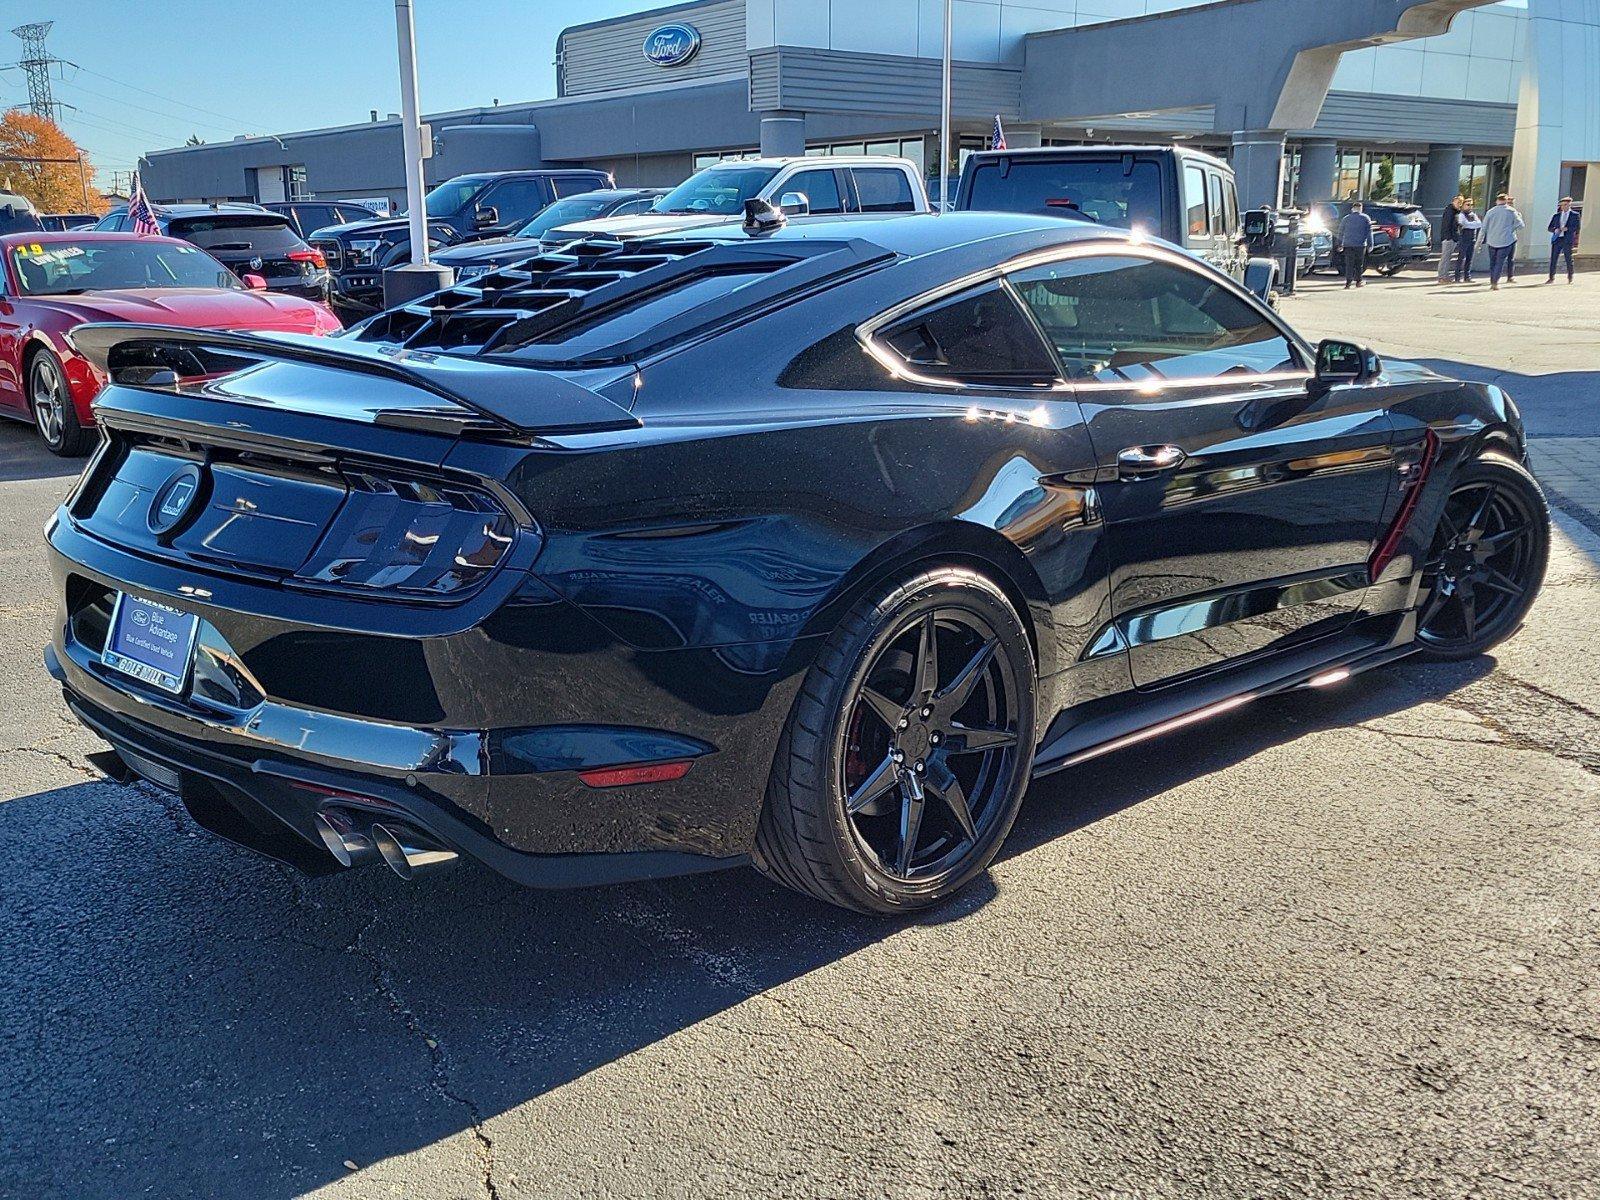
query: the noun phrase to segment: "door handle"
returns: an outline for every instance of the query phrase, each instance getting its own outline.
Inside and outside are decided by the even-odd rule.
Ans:
[[[1119,476],[1124,479],[1141,479],[1169,472],[1180,466],[1186,460],[1187,454],[1180,448],[1174,445],[1138,446],[1125,448],[1118,453]]]

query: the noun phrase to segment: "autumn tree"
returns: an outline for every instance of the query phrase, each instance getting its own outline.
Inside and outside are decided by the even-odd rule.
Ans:
[[[19,109],[12,109],[0,116],[0,159],[58,159],[62,162],[6,161],[0,164],[0,181],[9,180],[10,189],[27,197],[40,212],[80,212],[84,206],[83,180],[93,178],[93,166],[74,141],[50,120]],[[98,214],[107,209],[107,203],[91,184],[88,195],[89,211]],[[80,177],[78,161],[80,154],[83,158],[83,173]]]

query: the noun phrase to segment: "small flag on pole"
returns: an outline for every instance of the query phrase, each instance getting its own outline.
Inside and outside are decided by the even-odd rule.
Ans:
[[[130,228],[133,233],[143,236],[159,236],[160,230],[154,209],[143,190],[139,177],[136,172],[133,177],[132,190],[127,212]]]
[[[996,150],[1003,150],[1008,149],[1000,117],[996,114],[992,136],[992,148]]]

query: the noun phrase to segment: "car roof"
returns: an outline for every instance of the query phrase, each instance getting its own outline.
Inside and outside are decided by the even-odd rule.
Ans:
[[[9,248],[18,245],[29,245],[74,244],[88,242],[127,241],[136,240],[189,247],[193,249],[192,244],[181,239],[158,235],[142,235],[129,232],[95,231],[35,231],[4,234],[0,236],[0,247]]]
[[[1093,222],[1042,214],[978,211],[962,211],[945,213],[867,214],[809,217],[793,220],[773,232],[751,236],[736,219],[726,224],[644,235],[642,241],[781,241],[811,239],[833,241],[859,238],[899,255],[910,256],[967,245],[1005,236],[1040,233],[1055,235],[1051,240],[1061,243],[1111,238],[1130,240],[1128,232]]]
[[[615,199],[619,200],[666,194],[669,189],[659,188],[638,188],[623,187],[619,188],[606,188],[574,193],[567,196],[558,197],[558,199]]]
[[[153,206],[158,217],[177,218],[211,215],[278,215],[261,205],[249,202],[222,202],[217,204],[157,204]]]
[[[876,155],[808,155],[804,156],[764,157],[727,159],[709,165],[700,170],[731,169],[753,167],[765,167],[778,168],[795,164],[807,164],[820,167],[831,165],[915,165],[908,160],[898,156]]]
[[[1112,156],[1128,153],[1174,153],[1184,157],[1202,160],[1217,166],[1233,170],[1227,161],[1200,149],[1175,143],[1129,144],[1106,143],[1068,146],[1025,147],[972,151],[966,158],[988,160],[1004,157],[1069,157]]]

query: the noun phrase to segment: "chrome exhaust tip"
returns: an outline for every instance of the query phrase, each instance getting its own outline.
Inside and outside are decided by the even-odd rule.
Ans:
[[[318,834],[325,846],[342,866],[351,867],[368,863],[379,857],[379,851],[369,833],[359,830],[346,815],[338,812],[323,811],[314,814],[313,821]]]
[[[441,847],[426,835],[408,826],[373,824],[370,832],[378,853],[394,873],[403,879],[410,880],[418,869],[449,862],[459,857],[457,852]]]

